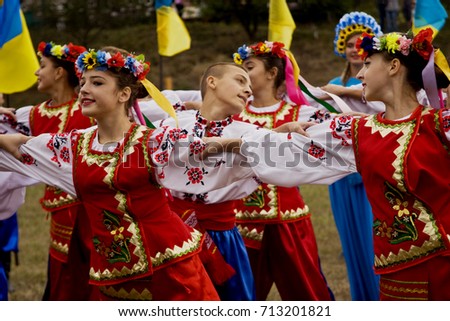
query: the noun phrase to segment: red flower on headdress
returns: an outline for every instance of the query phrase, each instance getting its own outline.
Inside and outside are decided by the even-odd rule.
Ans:
[[[74,45],[71,43],[70,42],[67,46],[69,52],[67,54],[67,60],[73,62],[75,62],[80,54],[86,51],[87,50],[84,46],[80,46]]]
[[[366,33],[364,32],[356,41],[355,46],[357,50],[359,56],[364,60],[368,55],[368,54],[374,50],[374,46],[373,41],[374,35],[372,34]]]
[[[38,52],[41,52],[41,54],[44,50],[46,46],[46,42],[41,41],[38,46]]]
[[[426,60],[429,60],[430,56],[433,51],[432,41],[433,39],[433,32],[431,28],[427,28],[422,30],[413,38],[413,40],[411,46],[420,56]]]
[[[278,42],[273,42],[272,49],[272,54],[278,56],[280,58],[284,58],[286,54],[284,50],[283,51],[284,45],[285,44]]]
[[[120,68],[124,66],[125,66],[125,60],[120,52],[116,52],[116,54],[109,59],[108,59],[107,63],[109,67],[115,67]]]

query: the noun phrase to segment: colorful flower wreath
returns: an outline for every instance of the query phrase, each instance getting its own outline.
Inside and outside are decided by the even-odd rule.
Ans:
[[[51,56],[61,60],[67,60],[65,61],[75,62],[80,54],[87,50],[82,46],[73,45],[72,43],[61,45],[56,44],[53,42],[39,42],[37,54],[40,57],[44,56],[47,57]]]
[[[389,33],[378,38],[372,35],[365,33],[357,40],[356,47],[360,56],[364,59],[371,53],[385,50],[392,54],[399,52],[407,57],[411,51],[416,51],[423,59],[428,61],[434,50],[432,45],[433,33],[432,28],[427,28],[422,30],[416,35],[414,37],[411,31],[405,34],[397,33]]]
[[[372,34],[376,36],[381,36],[382,34],[381,28],[374,18],[364,12],[354,11],[356,12],[351,12],[344,15],[336,26],[335,29],[334,50],[335,54],[344,58],[346,57],[345,51],[346,49],[346,42],[352,35],[365,33]]]
[[[142,80],[144,79],[150,70],[150,63],[145,61],[145,58],[143,54],[136,56],[132,54],[129,54],[125,56],[118,52],[113,55],[108,52],[100,50],[96,51],[91,49],[82,53],[78,58],[76,62],[76,67],[79,74],[80,74],[87,70],[102,70],[100,71],[113,70],[118,71],[124,68],[129,70],[137,79]]]
[[[254,55],[258,55],[269,54],[274,55],[280,58],[285,58],[286,54],[283,43],[279,42],[273,42],[265,41],[263,42],[259,42],[254,45],[248,46],[244,44],[244,45],[238,48],[237,53],[233,53],[233,59],[236,64],[241,65],[249,56]]]

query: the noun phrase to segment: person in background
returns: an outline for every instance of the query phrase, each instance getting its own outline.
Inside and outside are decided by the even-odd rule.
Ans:
[[[389,32],[393,32],[398,31],[398,17],[400,10],[399,0],[387,0],[386,7],[386,24],[385,31],[389,33]]]
[[[386,8],[387,0],[377,0],[377,5],[379,17],[380,26],[383,31],[385,29],[386,13]]]
[[[75,68],[75,61],[86,48],[71,43],[67,44],[57,44],[53,42],[40,42],[37,51],[40,61],[40,67],[36,72],[38,83],[37,87],[38,91],[49,95],[50,99],[36,105],[18,108],[14,114],[5,112],[0,119],[0,129],[10,133],[21,133],[27,135],[38,135],[42,133],[60,133],[67,132],[73,129],[82,129],[94,125],[94,121],[88,117],[82,115],[77,91],[79,83]],[[50,243],[47,281],[43,299],[52,301],[59,300],[92,300],[96,298],[96,289],[89,285],[89,273],[90,233],[87,227],[84,208],[79,200],[51,185],[46,185],[44,194],[40,201],[42,208],[50,214]]]
[[[329,194],[332,211],[341,242],[344,257],[346,262],[347,272],[352,300],[379,300],[379,279],[375,274],[373,267],[372,221],[371,216],[372,211],[360,173],[354,173],[339,180],[333,184],[329,185]],[[330,84],[348,87],[360,84],[361,80],[355,77],[363,66],[363,61],[358,54],[356,43],[360,36],[365,32],[380,36],[382,32],[380,27],[373,17],[363,12],[350,12],[343,16],[335,28],[334,51],[336,55],[345,59],[346,63],[343,73],[330,81]]]
[[[334,296],[327,283],[321,269],[315,235],[311,219],[311,214],[297,187],[287,188],[270,184],[262,184],[252,194],[235,203],[236,222],[244,239],[255,279],[257,300],[265,300],[274,283],[283,300],[333,300]],[[244,45],[233,55],[235,63],[242,65],[248,72],[251,80],[253,95],[242,112],[234,116],[235,119],[272,130],[277,128],[290,121],[303,121],[320,122],[331,117],[329,113],[307,105],[307,101],[295,81],[294,71],[299,69],[292,54],[284,48],[284,43],[264,41],[248,46]]]

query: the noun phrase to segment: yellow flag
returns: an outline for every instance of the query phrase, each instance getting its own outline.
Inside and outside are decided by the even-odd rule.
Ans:
[[[157,17],[157,29],[158,49],[159,55],[170,57],[175,55],[183,51],[190,49],[191,39],[188,31],[183,21],[173,7],[167,6],[162,6],[156,9]]]
[[[26,90],[36,83],[37,78],[34,74],[39,67],[37,56],[31,40],[24,16],[20,9],[19,1],[13,0],[6,0],[0,8],[0,30],[1,34],[0,41],[0,93],[10,94]]]
[[[295,30],[296,26],[286,2],[286,0],[270,0],[269,17],[268,37],[268,41],[276,41],[284,43],[285,47],[289,49],[291,44],[293,31]]]

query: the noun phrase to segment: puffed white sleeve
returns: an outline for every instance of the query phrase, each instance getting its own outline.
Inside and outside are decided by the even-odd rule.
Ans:
[[[32,134],[30,128],[29,119],[30,111],[33,106],[29,105],[31,106],[27,106],[19,108],[15,111],[16,120],[11,117],[7,115],[0,115],[0,134],[13,133],[20,133],[28,136]]]
[[[158,182],[163,186],[174,191],[198,194],[204,193],[224,187],[234,182],[255,176],[252,170],[246,163],[244,157],[236,153],[219,153],[204,160],[200,157],[206,146],[202,140],[189,134],[185,129],[163,126],[154,130],[150,139],[150,144],[152,153],[151,157],[154,165]]]
[[[58,187],[70,194],[76,196],[73,180],[73,168],[72,166],[73,160],[71,144],[74,133],[55,134],[42,134],[31,139],[19,148],[23,158],[22,162],[16,159],[11,155],[5,151],[0,149],[0,171],[9,171],[21,174],[46,184]]]
[[[244,134],[242,138],[241,154],[245,156],[250,166],[260,180],[266,183],[282,186],[291,187],[306,184],[330,184],[347,175],[356,171],[355,157],[352,146],[351,125],[353,118],[349,116],[339,116],[311,127],[307,131],[309,137],[294,133],[277,133],[262,129]]]

